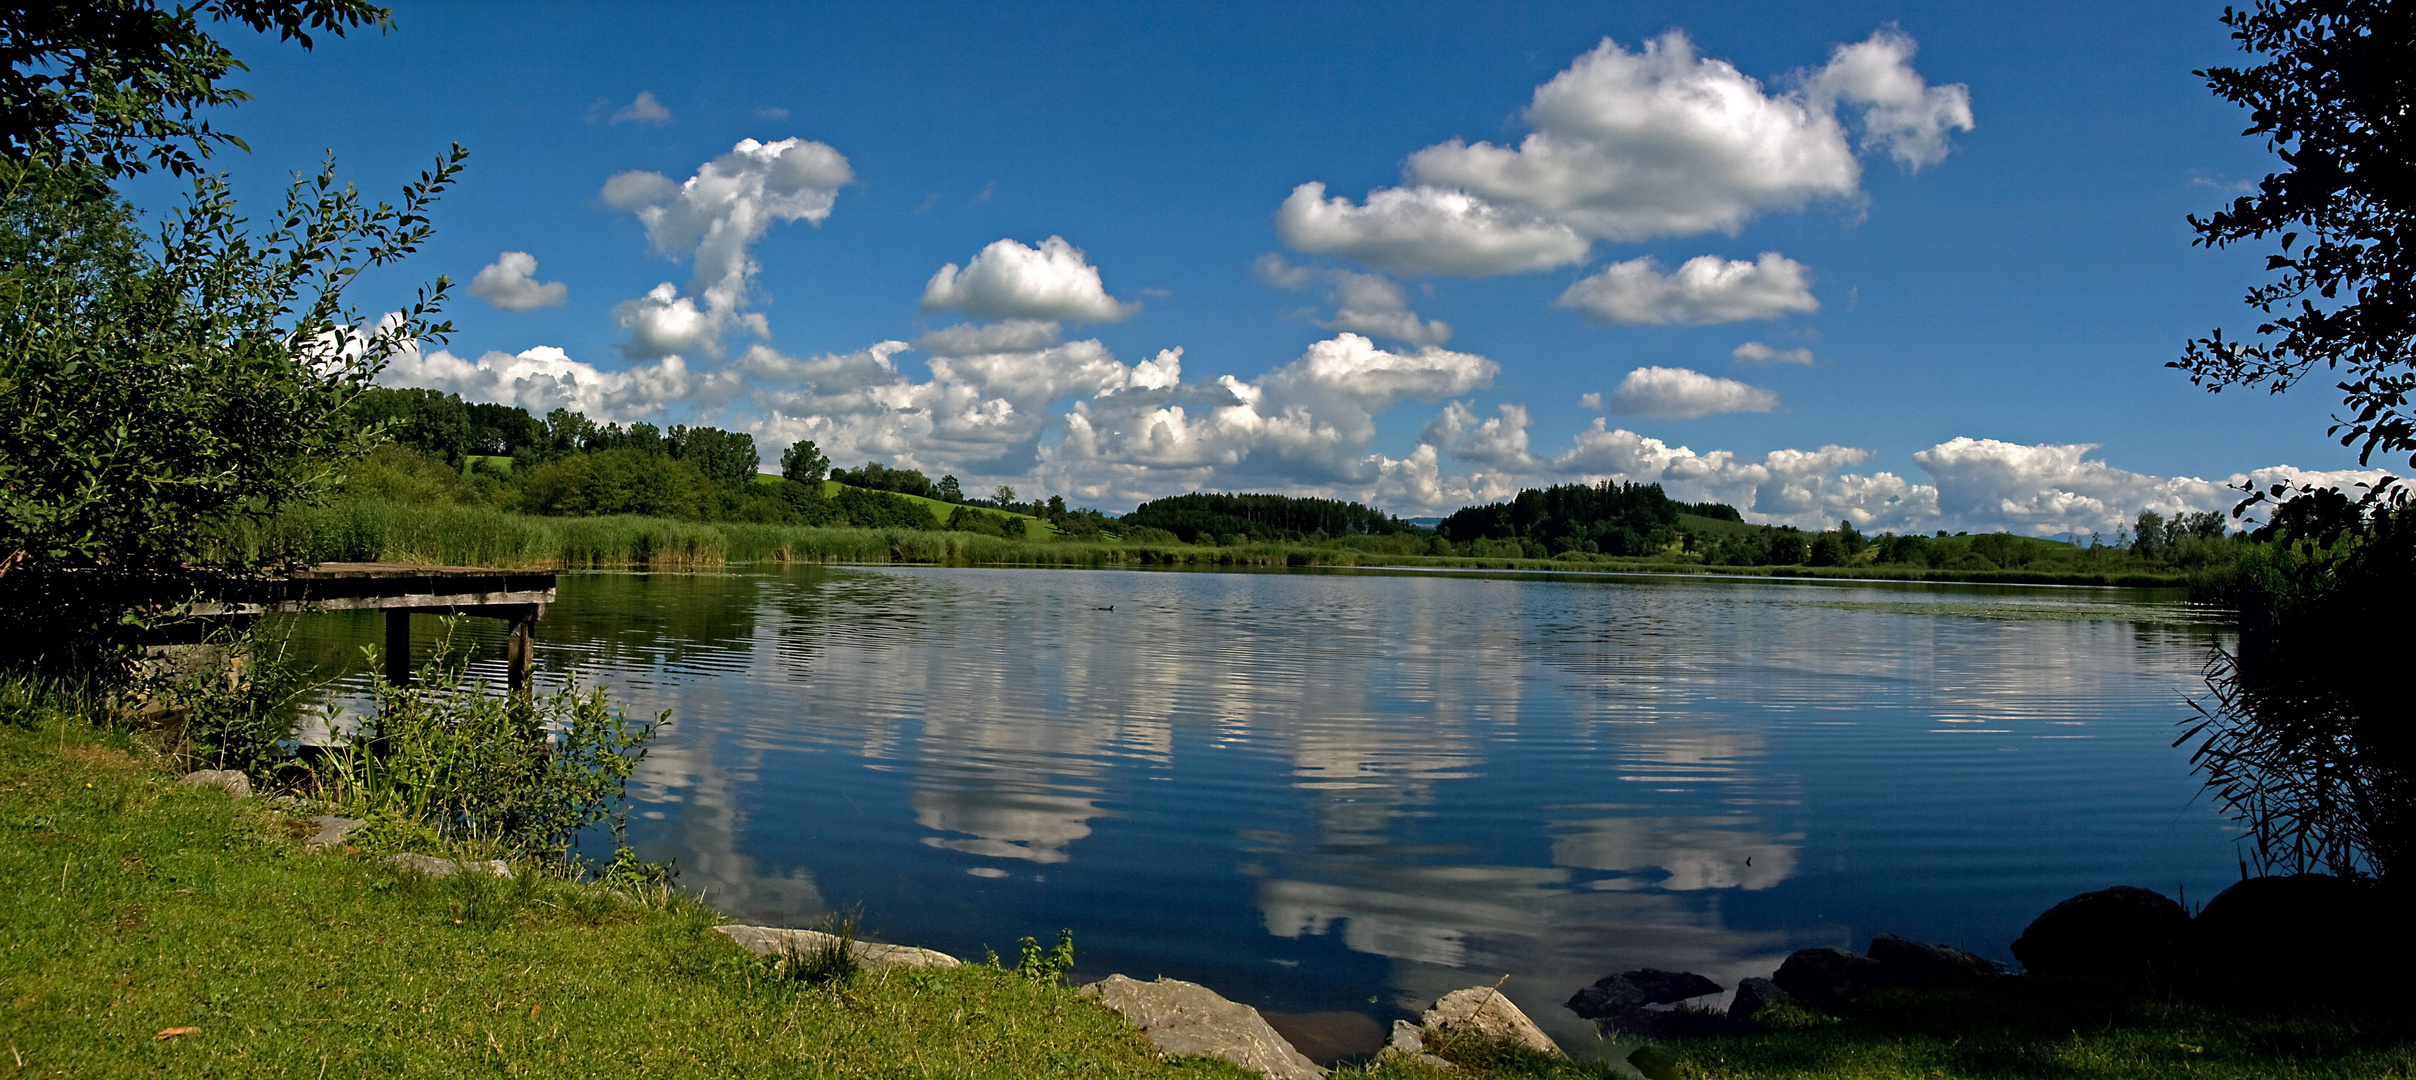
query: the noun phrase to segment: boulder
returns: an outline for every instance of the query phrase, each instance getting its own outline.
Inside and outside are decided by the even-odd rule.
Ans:
[[[1479,986],[1449,992],[1422,1014],[1420,1027],[1429,1035],[1445,1033],[1471,1033],[1553,1055],[1560,1055],[1563,1051],[1522,1010],[1492,986]]]
[[[1198,984],[1161,977],[1154,982],[1140,982],[1117,973],[1079,989],[1134,1024],[1160,1053],[1216,1057],[1274,1080],[1322,1080],[1328,1073],[1295,1049],[1252,1008],[1229,1000]]]
[[[819,931],[746,925],[721,925],[713,928],[756,956],[787,956],[808,954],[839,940],[836,936]],[[947,954],[927,949],[861,941],[854,941],[849,952],[863,968],[872,969],[895,967],[912,968],[944,968],[961,966],[961,960]]]
[[[2319,874],[2248,878],[2223,890],[2198,913],[2191,926],[2204,975],[2244,989],[2261,989],[2288,995],[2337,994],[2386,976],[2395,980],[2408,959],[2408,933],[2392,914],[2373,885]]]
[[[1847,1009],[1853,996],[1882,985],[1879,962],[1834,946],[1800,950],[1790,955],[1773,976],[1773,982],[1789,994],[1819,1008],[1835,1011]]]
[[[1731,1020],[1744,1021],[1750,1020],[1769,1006],[1792,996],[1770,978],[1748,978],[1741,981],[1730,1003],[1728,1014]]]
[[[2062,900],[2032,921],[2011,948],[2026,970],[2036,974],[2135,977],[2172,969],[2180,960],[2190,932],[2189,918],[2176,902],[2152,890],[2126,886],[2118,886]]]
[[[388,861],[391,865],[432,878],[447,878],[466,870],[485,873],[498,878],[510,879],[515,876],[508,864],[501,860],[476,861],[465,864],[452,860],[411,853],[393,855]]]
[[[240,770],[215,769],[211,770],[198,770],[184,774],[181,779],[181,783],[214,786],[220,788],[233,798],[242,799],[250,797],[252,790],[248,776]]]
[[[1897,935],[1884,933],[1875,936],[1868,951],[1869,957],[1878,963],[1880,980],[1887,985],[1915,989],[1926,988],[1943,983],[1990,977],[1998,974],[1994,963],[1974,954],[1942,944],[1921,943]]]
[[[1456,1066],[1448,1060],[1425,1051],[1421,1029],[1408,1021],[1396,1020],[1393,1024],[1390,1038],[1379,1056],[1406,1060],[1434,1069],[1446,1071],[1454,1070]]]
[[[366,825],[365,820],[348,818],[332,815],[320,815],[311,819],[318,827],[315,833],[303,841],[306,850],[321,850],[342,845],[350,834]]]
[[[1670,1004],[1721,992],[1723,987],[1698,974],[1650,969],[1641,969],[1607,976],[1579,990],[1564,1005],[1583,1019],[1603,1019],[1622,1015],[1652,1004]]]

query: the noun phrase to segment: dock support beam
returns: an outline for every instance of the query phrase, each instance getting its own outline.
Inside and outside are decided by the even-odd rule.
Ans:
[[[543,610],[542,605],[532,605],[518,611],[510,617],[510,631],[506,646],[506,660],[509,692],[515,696],[525,698],[530,694],[530,679],[533,669],[535,624]]]
[[[387,682],[399,686],[407,684],[412,676],[411,610],[391,608],[386,611],[385,671]]]

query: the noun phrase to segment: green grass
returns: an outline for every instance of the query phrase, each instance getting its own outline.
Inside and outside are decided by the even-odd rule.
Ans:
[[[1045,540],[1056,535],[1056,530],[1046,522],[1030,515],[1010,512],[988,507],[970,507],[977,512],[1021,520],[1024,524],[1027,539]],[[944,524],[959,505],[936,499],[894,492],[888,493],[920,506]],[[823,490],[826,497],[834,497],[848,486],[836,481],[825,479]]]
[[[2329,1078],[2416,1076],[2416,1025],[2401,999],[2362,997],[2365,1006],[2302,1004],[2277,999],[2237,1009],[2079,982],[2007,977],[1979,987],[1884,999],[1870,1016],[1843,1022],[1789,1008],[1787,1030],[1751,1036],[1676,1041],[1663,1046],[1679,1063],[1679,1075],[1706,1080],[1897,1080],[1901,1078],[2057,1078],[2061,1080],[2216,1080],[2276,1077]]]
[[[183,785],[141,739],[28,705],[26,688],[0,675],[0,912],[0,1076],[218,1076],[1073,1077],[1244,1080],[1255,1075],[1214,1059],[1162,1059],[1129,1024],[1063,985],[976,963],[956,970],[867,972],[819,985],[784,978],[709,929],[722,919],[693,899],[668,889],[630,899],[525,863],[511,882],[467,874],[435,881],[389,867],[377,845],[311,854],[298,844],[308,824],[261,799],[234,801],[215,788]],[[1605,1077],[1601,1067],[1511,1057],[1447,1075],[1469,1078]],[[1393,1064],[1342,1073],[1390,1078],[1445,1075]]]
[[[1319,545],[1272,543],[1220,546],[1063,538],[1011,540],[960,532],[801,527],[763,524],[693,522],[634,516],[543,518],[481,507],[360,498],[299,510],[221,539],[211,557],[282,555],[306,561],[373,561],[506,567],[695,569],[759,562],[883,563],[1065,567],[1154,566],[1195,568],[1384,567],[1465,570],[1678,574],[1814,579],[1862,579],[1978,583],[2177,587],[2190,581],[2184,573],[2046,570],[1951,571],[1907,566],[1706,566],[1680,555],[1635,559],[1573,554],[1550,559],[1417,555],[1394,537],[1355,537]]]
[[[389,868],[370,853],[304,854],[281,813],[176,782],[126,740],[7,725],[0,743],[0,1002],[5,1002],[0,1071],[23,1076],[1057,1076],[1238,1078],[1250,1075],[1216,1061],[1161,1062],[1129,1025],[1063,987],[980,966],[930,974],[870,973],[822,988],[785,981],[708,929],[717,918],[677,893],[643,904],[536,872],[509,883],[468,875],[433,882]],[[162,1039],[174,1027],[198,1032]]]

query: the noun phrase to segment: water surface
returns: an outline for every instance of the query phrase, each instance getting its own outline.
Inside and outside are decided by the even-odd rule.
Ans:
[[[1222,573],[798,567],[704,575],[568,574],[539,629],[539,676],[607,683],[635,709],[674,713],[633,788],[632,839],[644,856],[677,861],[682,883],[740,920],[803,925],[855,904],[878,937],[973,956],[1072,928],[1080,975],[1178,976],[1257,1006],[1328,1053],[1371,1050],[1383,1025],[1458,987],[1494,982],[1573,1051],[1594,1035],[1557,1002],[1599,975],[1644,966],[1697,971],[1729,986],[1810,945],[1864,946],[1880,930],[1951,943],[2000,959],[2028,919],[2062,896],[2124,882],[2208,898],[2236,873],[2231,830],[2198,797],[2174,730],[2214,629],[2174,602],[2139,592],[1616,577],[1361,573]],[[336,613],[300,619],[305,645],[334,656],[377,638],[378,616]],[[471,624],[482,657],[500,658],[499,628]]]

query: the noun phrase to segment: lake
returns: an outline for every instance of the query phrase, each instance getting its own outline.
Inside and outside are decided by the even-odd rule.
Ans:
[[[807,566],[702,574],[567,574],[539,630],[539,676],[607,684],[636,711],[674,713],[632,788],[631,842],[737,920],[812,927],[829,911],[858,907],[870,935],[973,957],[1072,929],[1079,975],[1178,976],[1261,1008],[1317,1056],[1372,1051],[1385,1026],[1454,988],[1495,983],[1573,1052],[1595,1038],[1559,1001],[1603,974],[1645,966],[1700,972],[1729,987],[1806,946],[1864,946],[1876,931],[1951,943],[2000,960],[2027,921],[2058,898],[2128,883],[2205,900],[2238,875],[2233,831],[2199,795],[2175,729],[2217,627],[2161,593],[1613,576],[1354,572],[1240,573]],[[298,642],[318,657],[351,656],[382,633],[376,612],[301,616]],[[501,680],[499,624],[465,621],[482,672]],[[357,700],[357,672],[332,691]],[[417,619],[423,649],[440,625]]]

